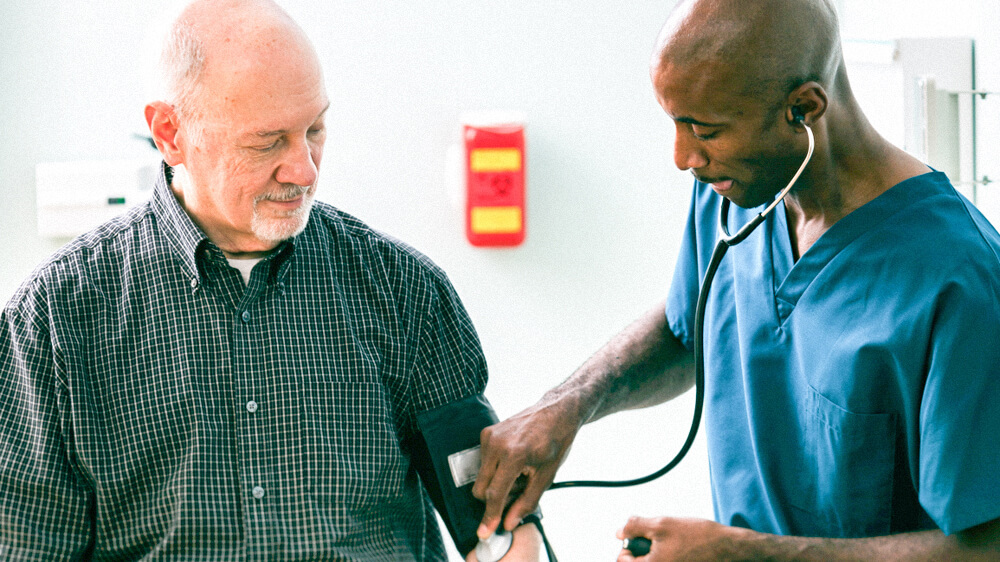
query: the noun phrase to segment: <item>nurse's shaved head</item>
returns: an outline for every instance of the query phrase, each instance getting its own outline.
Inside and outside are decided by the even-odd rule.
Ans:
[[[828,0],[682,0],[675,8],[659,35],[651,64],[653,74],[666,66],[693,68],[700,66],[724,71],[734,79],[730,86],[742,94],[765,100],[776,100],[799,85],[811,81],[820,84],[831,97],[849,96],[835,10]]]

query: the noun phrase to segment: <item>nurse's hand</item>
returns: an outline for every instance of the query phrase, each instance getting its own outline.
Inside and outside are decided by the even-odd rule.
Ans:
[[[740,536],[751,531],[725,526],[709,520],[670,518],[665,517],[655,518],[632,517],[617,534],[618,538],[644,537],[650,539],[652,543],[648,555],[636,557],[623,548],[616,562],[661,562],[679,560],[695,562],[728,559],[726,555],[735,554]]]
[[[490,536],[501,523],[501,518],[509,502],[513,500],[502,522],[507,530],[515,529],[523,518],[534,511],[542,494],[552,483],[558,469],[566,457],[582,422],[572,400],[554,398],[547,395],[535,405],[500,423],[484,429],[481,435],[481,468],[471,493],[486,503],[484,515],[478,531],[480,538]]]

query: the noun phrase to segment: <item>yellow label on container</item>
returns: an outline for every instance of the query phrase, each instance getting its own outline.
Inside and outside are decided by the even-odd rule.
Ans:
[[[470,167],[472,172],[480,173],[487,172],[513,172],[520,171],[522,166],[521,151],[516,148],[492,148],[488,149],[475,149],[470,152]]]
[[[471,229],[474,234],[493,234],[516,233],[522,231],[522,213],[519,207],[506,206],[508,207],[475,207],[471,209]]]

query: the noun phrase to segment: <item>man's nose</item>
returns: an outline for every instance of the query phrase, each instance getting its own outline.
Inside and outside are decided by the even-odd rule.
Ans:
[[[316,182],[318,174],[317,162],[318,158],[317,149],[304,139],[290,146],[283,161],[277,170],[275,176],[277,182],[305,186],[311,186]]]

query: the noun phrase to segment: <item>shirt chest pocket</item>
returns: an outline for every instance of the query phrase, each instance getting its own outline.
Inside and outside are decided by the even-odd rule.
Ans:
[[[795,515],[794,533],[809,536],[865,537],[888,534],[890,529],[895,460],[895,417],[891,414],[857,414],[844,409],[813,390],[808,388],[803,404],[802,464],[797,486],[789,495],[788,501],[795,509],[806,512]]]
[[[319,376],[302,380],[303,424],[310,485],[315,500],[342,507],[362,503],[354,507],[372,507],[398,494],[402,486],[407,466],[394,425],[389,395],[381,384],[360,378],[340,380]]]

